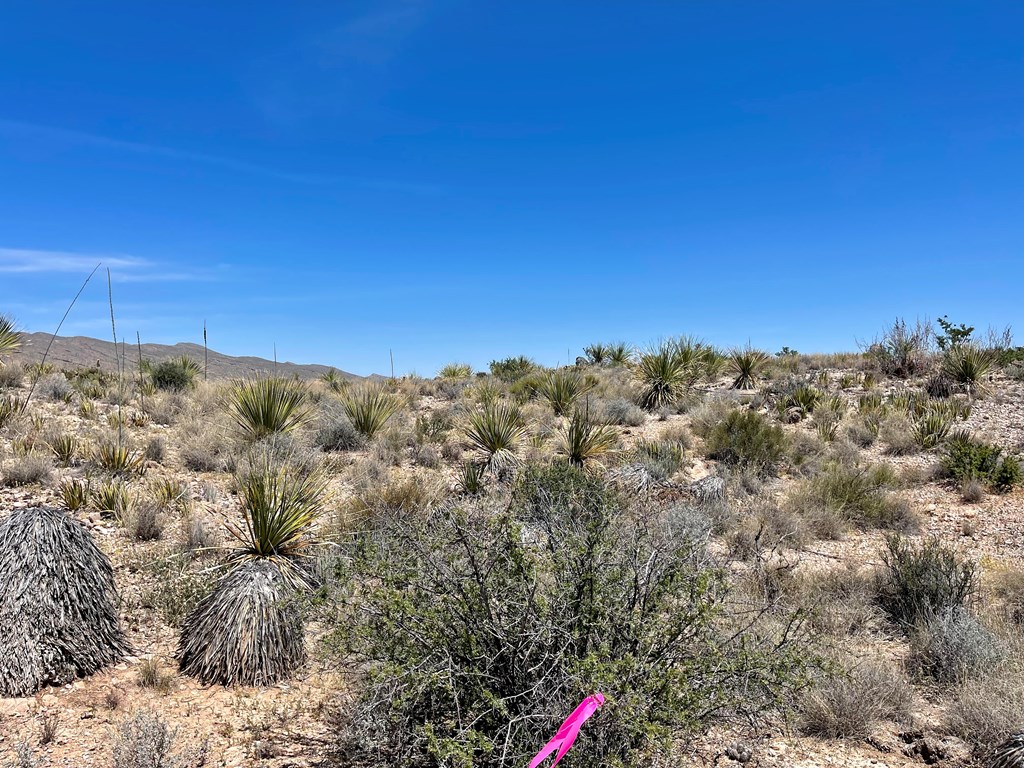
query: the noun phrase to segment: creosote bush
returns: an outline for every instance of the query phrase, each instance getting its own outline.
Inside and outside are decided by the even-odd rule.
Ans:
[[[508,766],[524,764],[584,695],[600,689],[609,701],[574,746],[574,760],[593,765],[625,765],[644,750],[665,745],[674,735],[699,732],[714,721],[751,717],[787,703],[808,678],[809,656],[794,635],[727,612],[724,573],[659,507],[628,508],[596,478],[564,464],[527,470],[510,507],[499,499],[442,506],[425,516],[391,515],[355,544],[351,557],[338,561],[343,611],[327,646],[366,665],[354,707],[343,709],[338,720],[339,751],[350,765],[407,766]]]
[[[1001,447],[973,438],[966,434],[957,434],[948,441],[942,461],[942,469],[946,476],[962,484],[972,481],[976,481],[990,488],[1001,491],[1007,491],[1020,484],[1024,478],[1019,461],[1015,456],[1004,455]]]
[[[784,458],[788,443],[781,427],[771,423],[757,412],[743,409],[736,409],[729,412],[724,419],[712,428],[706,439],[706,455],[727,464],[751,468],[770,475]]]
[[[967,607],[976,595],[977,585],[976,565],[972,562],[964,559],[936,538],[928,538],[917,548],[904,537],[894,534],[889,536],[881,553],[882,564],[878,577],[878,593],[880,605],[894,621],[907,628],[931,621],[947,612]]]

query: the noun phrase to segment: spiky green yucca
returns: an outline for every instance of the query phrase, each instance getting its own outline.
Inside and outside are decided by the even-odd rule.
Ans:
[[[734,377],[732,389],[750,389],[755,387],[763,376],[766,368],[771,359],[768,354],[760,350],[748,347],[731,352],[729,359],[730,372]]]
[[[244,380],[236,383],[229,392],[227,398],[228,410],[244,436],[252,442],[277,433],[287,433],[306,423],[310,417],[307,390],[298,382],[277,377]]]
[[[479,455],[482,463],[486,468],[499,469],[515,463],[517,448],[527,430],[520,407],[509,403],[494,401],[484,405],[480,410],[470,414],[464,429],[465,435]]]
[[[627,365],[632,361],[633,349],[630,345],[624,342],[615,342],[609,345],[607,355],[608,363],[613,366],[623,366]]]
[[[699,381],[715,377],[721,370],[723,359],[713,348],[690,336],[667,341],[641,354],[634,372],[641,386],[638,402],[644,409],[651,410],[674,404]]]
[[[960,345],[949,350],[945,355],[942,362],[942,372],[951,379],[964,387],[968,395],[972,397],[984,393],[986,389],[985,377],[990,373],[993,365],[993,357],[989,352],[973,345]]]
[[[0,645],[0,696],[28,696],[48,684],[63,685],[118,661],[128,650],[119,619],[112,567],[85,527],[62,511],[44,508],[14,509],[0,524]]]
[[[602,365],[608,362],[610,350],[607,344],[597,343],[588,346],[584,348],[584,353],[589,364],[594,365]]]
[[[361,434],[371,439],[402,407],[401,397],[387,391],[383,386],[364,386],[351,393],[342,400],[343,407],[354,428]]]
[[[443,366],[437,373],[438,378],[449,380],[458,380],[467,379],[472,376],[472,368],[470,364],[464,363],[450,363]]]
[[[11,354],[21,346],[21,335],[16,329],[14,320],[9,316],[0,314],[0,356]]]
[[[613,427],[591,421],[588,414],[577,409],[562,430],[558,452],[572,465],[582,467],[615,450],[618,443],[618,433]]]
[[[537,393],[548,401],[557,416],[565,415],[581,396],[592,389],[596,383],[592,378],[586,376],[576,369],[561,369],[548,373],[537,382],[536,389]]]
[[[300,471],[277,459],[272,450],[262,450],[253,455],[250,465],[235,479],[244,514],[244,528],[229,526],[231,532],[241,545],[235,554],[236,558],[266,558],[278,560],[286,568],[309,542],[307,533],[320,512],[326,494],[326,479],[319,469]]]

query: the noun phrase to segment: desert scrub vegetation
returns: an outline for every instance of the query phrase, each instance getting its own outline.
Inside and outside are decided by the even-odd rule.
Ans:
[[[974,438],[966,433],[959,433],[947,442],[941,464],[943,474],[961,485],[974,481],[994,490],[1007,491],[1021,484],[1023,477],[1019,460],[1013,455],[1004,455],[1001,447]]]
[[[914,516],[908,505],[891,492],[900,485],[895,470],[887,464],[848,463],[832,459],[824,464],[821,470],[798,486],[789,499],[789,508],[807,520],[813,533],[824,538],[839,538],[850,524],[863,529],[877,528],[904,531],[914,529]]]
[[[507,384],[511,384],[541,369],[534,360],[522,355],[491,361],[489,367],[492,376]]]
[[[243,437],[250,441],[256,441],[276,433],[288,433],[307,423],[310,417],[308,390],[300,383],[279,377],[266,377],[239,381],[229,389],[226,398],[228,411]]]
[[[880,662],[865,661],[849,670],[838,670],[822,678],[804,697],[801,703],[801,730],[808,734],[831,739],[865,739],[871,736],[873,728],[883,720],[906,722],[910,720],[913,700],[913,690],[903,674],[899,670]]]
[[[874,341],[868,346],[867,353],[883,374],[904,379],[924,373],[930,365],[933,334],[930,324],[918,320],[912,327],[903,318],[897,318],[893,325],[887,329]]]
[[[731,718],[751,718],[786,705],[806,683],[813,660],[794,634],[768,632],[752,617],[738,628],[725,615],[725,578],[700,545],[679,534],[656,507],[628,509],[599,479],[566,465],[529,469],[530,478],[511,506],[497,499],[437,507],[424,518],[394,515],[381,519],[376,530],[354,544],[350,558],[338,560],[341,612],[327,646],[332,652],[359,659],[367,666],[358,683],[355,706],[340,710],[336,725],[341,749],[356,762],[402,766],[523,764],[587,692],[601,690],[607,697],[600,724],[576,744],[577,759],[599,765],[626,765],[638,754]]]
[[[738,408],[732,410],[710,430],[705,441],[705,452],[708,457],[730,465],[750,468],[765,474],[771,474],[784,459],[788,444],[787,438],[781,427],[770,422],[759,412]]]
[[[976,564],[960,556],[952,549],[933,536],[917,546],[898,534],[889,535],[881,554],[882,564],[879,571],[877,584],[879,604],[898,625],[909,629],[950,612],[967,608],[977,595],[978,580]]]
[[[614,428],[596,422],[591,419],[588,411],[576,409],[561,430],[558,451],[570,464],[579,467],[590,466],[600,461],[601,457],[614,452],[619,443],[619,436]]]
[[[192,388],[198,375],[202,372],[202,368],[197,362],[186,356],[163,361],[149,366],[149,379],[157,390],[179,392]]]

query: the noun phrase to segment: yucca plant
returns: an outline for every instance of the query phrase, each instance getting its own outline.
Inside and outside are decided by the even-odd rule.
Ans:
[[[229,391],[227,398],[227,408],[245,438],[251,441],[256,441],[278,433],[288,433],[305,424],[311,418],[307,391],[302,384],[293,380],[275,377],[244,380],[236,383]]]
[[[0,428],[4,427],[12,421],[19,414],[24,410],[24,401],[20,396],[14,395],[6,395],[0,398]]]
[[[469,495],[477,495],[483,488],[484,479],[485,473],[485,468],[482,464],[475,462],[464,462],[461,466],[457,486],[457,490],[462,493]]]
[[[257,451],[250,459],[250,463],[235,479],[243,510],[244,527],[229,526],[229,530],[240,544],[232,556],[237,559],[268,558],[287,568],[292,568],[309,542],[308,531],[321,511],[326,493],[326,478],[321,469],[300,469],[276,458],[274,450],[269,448]]]
[[[521,410],[517,405],[499,401],[493,401],[483,406],[480,410],[470,413],[464,429],[465,435],[476,451],[484,468],[496,470],[500,470],[515,463],[518,447],[527,430]]]
[[[591,390],[596,385],[596,381],[590,376],[586,376],[576,369],[566,368],[546,373],[536,384],[536,389],[539,395],[548,401],[557,417],[566,415],[579,398]]]
[[[472,368],[470,364],[464,363],[449,363],[441,367],[437,374],[438,378],[449,380],[463,380],[472,377]]]
[[[618,434],[614,427],[592,421],[586,411],[576,409],[561,431],[558,453],[574,466],[583,467],[614,451],[618,444]]]
[[[349,387],[349,381],[340,375],[336,369],[332,368],[320,375],[320,379],[333,391],[339,393],[343,392]]]
[[[989,352],[974,345],[966,344],[950,348],[943,357],[942,366],[942,372],[956,383],[960,384],[971,398],[983,394],[987,389],[985,378],[990,372],[993,366],[993,357]]]
[[[92,490],[92,503],[100,512],[109,514],[119,520],[124,520],[132,507],[132,498],[126,484],[119,479],[112,479]]]
[[[929,450],[938,446],[946,440],[951,430],[951,417],[940,410],[936,409],[927,411],[924,415],[919,418],[915,424],[914,434],[915,440],[922,449]]]
[[[310,531],[323,506],[326,490],[326,477],[318,467],[311,471],[276,457],[273,448],[265,446],[255,452],[235,479],[243,507],[244,526],[228,526],[240,546],[231,554],[235,565],[183,622],[176,656],[183,672],[197,677],[205,683],[259,685],[275,683],[296,669],[305,658],[303,618],[297,602],[302,590],[313,585],[309,570],[303,566],[303,556],[311,541]]]
[[[116,441],[112,439],[104,439],[95,448],[94,459],[99,466],[115,475],[144,474],[146,470],[144,453],[133,449],[125,443]]]
[[[96,545],[87,528],[64,511],[48,507],[12,509],[0,522],[0,611],[0,647],[4,650],[0,669],[0,697],[27,697],[48,685],[61,686],[118,662],[129,651],[119,619],[118,600],[109,559]]]
[[[58,461],[61,465],[66,467],[71,465],[74,461],[77,455],[79,446],[79,441],[75,435],[67,433],[63,433],[53,438],[49,444],[51,450]]]
[[[733,351],[729,357],[729,364],[730,372],[734,379],[731,385],[733,389],[751,389],[755,387],[763,376],[770,361],[769,354],[759,350],[749,347]]]
[[[633,348],[628,344],[624,342],[614,342],[608,346],[607,358],[610,365],[618,367],[627,365],[632,362],[633,352]]]
[[[594,365],[602,365],[609,362],[610,352],[608,345],[597,343],[588,346],[584,348],[584,353],[589,364]]]
[[[72,512],[83,508],[87,506],[92,496],[91,487],[91,482],[87,479],[79,480],[71,479],[67,479],[60,482],[58,489],[58,495],[64,508]]]
[[[153,495],[158,504],[164,507],[177,506],[187,506],[188,494],[189,490],[187,485],[180,480],[168,478],[160,478],[152,486]]]
[[[15,321],[9,316],[4,314],[0,314],[0,356],[11,354],[21,346],[21,334],[16,328]]]
[[[635,374],[641,386],[641,391],[638,398],[638,405],[647,410],[653,410],[674,404],[687,390],[690,384],[691,371],[683,358],[678,355],[674,346],[669,343],[663,343],[659,347],[646,351],[640,355]]]
[[[342,402],[345,412],[356,431],[368,438],[373,438],[384,426],[402,407],[402,400],[400,396],[389,392],[382,386],[367,385],[357,389],[344,398]]]

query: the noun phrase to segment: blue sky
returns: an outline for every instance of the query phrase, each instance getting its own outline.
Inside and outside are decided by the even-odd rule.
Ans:
[[[718,343],[820,351],[853,348],[897,316],[949,316],[978,326],[1014,324],[1024,332],[1024,5],[1018,2],[557,2],[50,3],[6,2],[0,32],[0,305],[30,330],[51,330],[86,274],[98,260],[111,267],[120,331],[152,342],[199,341],[204,318],[215,350],[305,362],[329,363],[359,373],[388,370],[391,349],[399,372],[429,373],[456,358],[484,367],[491,358],[523,353],[554,365],[592,341],[622,339],[641,344],[684,332]],[[91,283],[63,332],[107,336],[106,277]]]

